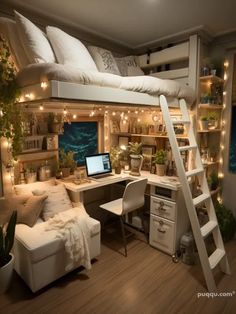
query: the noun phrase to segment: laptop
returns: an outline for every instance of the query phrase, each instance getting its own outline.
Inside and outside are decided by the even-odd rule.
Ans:
[[[100,153],[100,154],[85,156],[85,160],[87,176],[96,181],[103,181],[108,180],[113,177],[112,170],[109,153]]]

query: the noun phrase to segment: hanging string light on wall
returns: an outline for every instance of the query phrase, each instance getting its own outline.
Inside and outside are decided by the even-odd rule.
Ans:
[[[224,66],[224,81],[223,100],[222,116],[221,131],[221,138],[219,162],[219,171],[218,175],[219,179],[223,179],[224,177],[223,166],[224,168],[224,154],[225,144],[224,146],[225,141],[226,129],[225,131],[226,124],[225,115],[226,101],[227,95],[226,88],[228,77],[228,72],[229,62],[226,60],[225,59]],[[218,198],[217,198],[219,202],[222,202],[222,199],[219,195]]]

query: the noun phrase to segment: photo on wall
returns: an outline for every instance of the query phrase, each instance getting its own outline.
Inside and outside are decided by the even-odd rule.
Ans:
[[[94,121],[89,121],[87,122],[80,122],[64,123],[64,133],[59,136],[59,150],[64,149],[66,152],[71,151],[75,152],[75,159],[77,163],[77,166],[81,166],[85,165],[84,156],[89,155],[98,154],[98,122]]]
[[[229,157],[229,171],[236,173],[236,122],[235,124],[236,118],[236,106],[234,106],[232,107],[231,130],[230,140]]]

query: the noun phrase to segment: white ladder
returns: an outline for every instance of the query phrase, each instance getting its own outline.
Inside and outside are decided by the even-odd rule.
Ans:
[[[199,151],[194,134],[193,128],[185,100],[179,100],[179,106],[182,116],[181,120],[175,121],[171,119],[167,101],[165,96],[161,95],[160,98],[160,104],[170,143],[183,193],[193,233],[198,251],[199,257],[209,293],[216,290],[216,285],[213,274],[213,269],[219,264],[222,271],[227,274],[230,274],[230,270],[224,246],[214,208],[207,182]],[[185,125],[188,135],[189,144],[186,146],[179,147],[173,125],[181,123]],[[195,163],[195,169],[186,172],[184,166],[181,154],[184,151],[192,151],[193,156]],[[199,183],[202,191],[202,194],[194,198],[193,199],[188,179],[188,178],[198,176]],[[200,227],[196,211],[196,207],[205,204],[206,209],[208,214],[209,220],[204,226]],[[213,234],[213,238],[215,243],[216,249],[208,258],[208,256],[204,240],[209,234]]]

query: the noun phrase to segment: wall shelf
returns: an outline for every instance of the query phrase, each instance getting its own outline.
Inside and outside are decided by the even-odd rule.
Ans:
[[[39,150],[24,152],[20,153],[18,156],[26,155],[35,154],[52,152],[56,152],[60,149],[52,149],[48,150]]]
[[[214,129],[210,130],[199,130],[196,132],[201,133],[215,133],[220,132],[223,130],[221,129]]]
[[[219,164],[219,161],[214,161],[216,162],[211,162],[203,163],[203,167],[205,168],[217,165]]]
[[[136,137],[141,137],[158,138],[168,138],[168,135],[152,134],[142,134],[128,133],[124,133],[120,132],[118,133],[111,133],[111,135],[123,136]],[[179,139],[187,139],[189,138],[185,135],[176,135],[176,138]]]
[[[200,82],[205,83],[207,83],[209,81],[213,83],[222,83],[225,81],[222,78],[214,75],[210,75],[206,76],[201,76],[200,78]]]
[[[199,109],[207,109],[212,110],[210,109],[215,110],[221,110],[223,109],[223,105],[215,104],[204,104],[200,103],[198,106]]]

